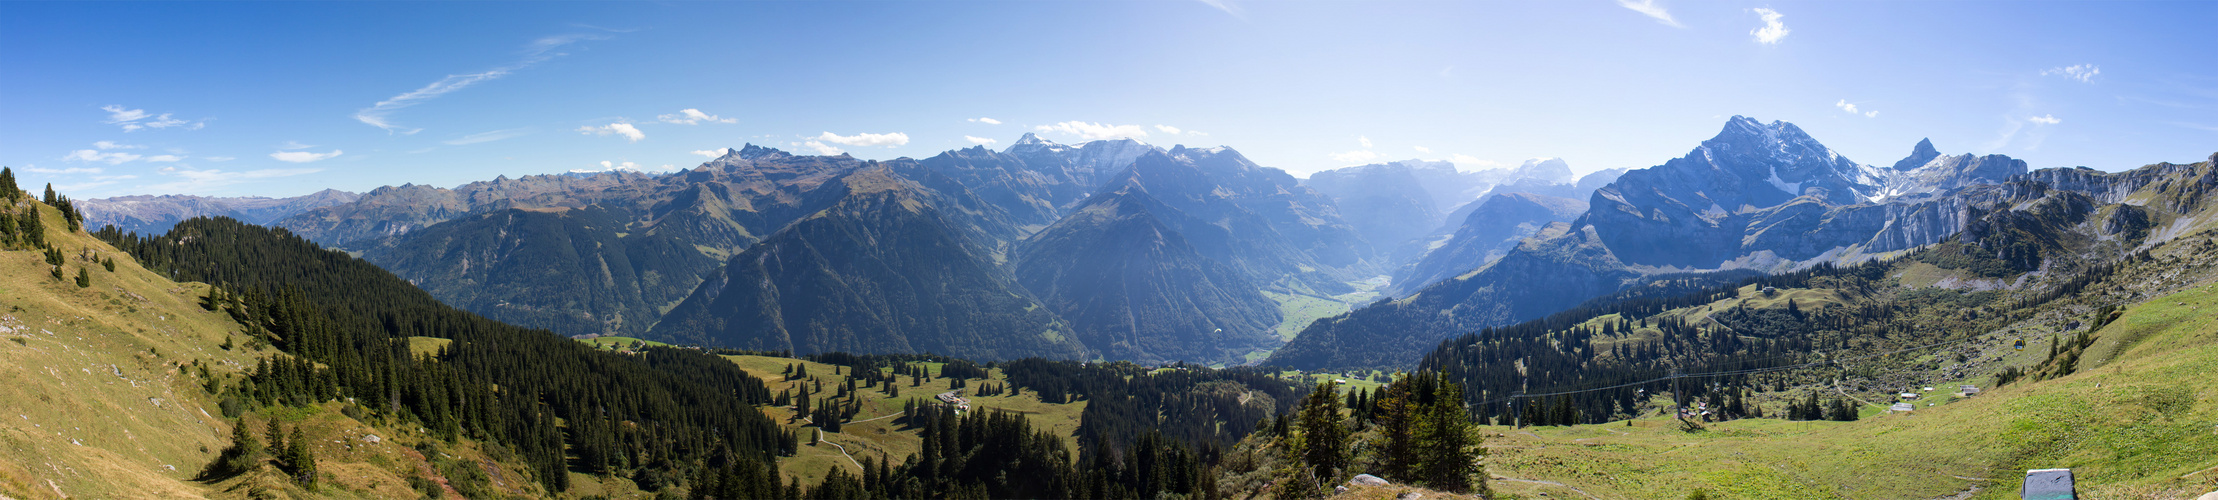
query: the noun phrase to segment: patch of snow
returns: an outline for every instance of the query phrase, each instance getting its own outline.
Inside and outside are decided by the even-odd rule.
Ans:
[[[1801,183],[1787,183],[1780,178],[1777,172],[1777,166],[1770,167],[1770,176],[1765,180],[1775,187],[1787,193],[1791,196],[1799,196],[1802,194]]]

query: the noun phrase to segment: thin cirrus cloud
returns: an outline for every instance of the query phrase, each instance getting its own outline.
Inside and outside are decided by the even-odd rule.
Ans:
[[[100,108],[109,113],[109,119],[103,123],[119,125],[126,133],[148,128],[161,129],[180,127],[186,130],[197,130],[204,127],[206,119],[191,121],[174,118],[171,113],[153,115],[141,109],[129,109],[119,105],[110,105]]]
[[[984,146],[989,146],[998,142],[998,140],[990,138],[980,137],[965,135],[964,139],[972,144]]]
[[[103,169],[99,167],[74,167],[58,169],[37,167],[38,166],[28,166],[24,170],[28,172],[46,174],[60,175],[81,174],[99,174],[103,172]]]
[[[106,163],[110,165],[115,165],[141,159],[142,155],[119,151],[110,151],[106,152],[92,149],[80,149],[71,152],[63,157],[64,161],[93,162]]]
[[[477,73],[449,75],[418,89],[397,95],[357,111],[354,118],[363,123],[383,129],[390,133],[408,135],[420,132],[422,128],[410,128],[394,124],[389,118],[395,111],[420,104],[444,95],[484,82],[496,79],[565,54],[554,50],[580,41],[608,39],[605,35],[583,34],[571,34],[540,38],[527,45],[522,58],[515,62]]]
[[[613,123],[608,125],[599,127],[587,126],[580,127],[576,130],[582,134],[603,136],[612,135],[617,135],[627,138],[629,142],[637,142],[645,137],[643,133],[630,123]]]
[[[266,169],[246,171],[226,171],[217,169],[195,170],[188,168],[164,167],[157,173],[178,178],[175,182],[143,187],[144,190],[159,192],[195,192],[252,180],[287,177],[315,173],[324,170],[320,168]]]
[[[1759,44],[1775,45],[1791,32],[1782,22],[1783,14],[1769,8],[1756,8],[1751,10],[1763,20],[1764,26],[1751,30],[1751,34]]]
[[[122,144],[104,140],[93,143],[95,147],[102,150],[121,149],[144,149],[143,145],[134,145]]]
[[[861,133],[851,136],[841,136],[827,131],[811,139],[818,142],[839,144],[858,147],[882,146],[889,147],[904,145],[909,142],[909,138],[905,133],[897,132],[883,134],[867,133]]]
[[[1138,140],[1145,138],[1149,133],[1138,125],[1117,125],[1076,121],[1066,121],[1051,125],[1036,126],[1036,130],[1040,132],[1058,132],[1077,136],[1086,141],[1126,138]]]
[[[316,153],[308,151],[281,151],[270,154],[271,158],[281,161],[293,163],[307,163],[325,160],[342,155],[344,151],[335,149],[327,153]]]
[[[967,119],[967,121],[975,123],[983,123],[991,125],[998,125],[1003,123],[999,120],[987,117],[981,117],[979,118],[975,118]]]
[[[1851,114],[1859,114],[1868,118],[1875,117],[1879,112],[1876,110],[1864,110],[1860,111],[1858,105],[1846,102],[1845,99],[1838,101],[1835,106]]]
[[[1341,162],[1350,163],[1368,163],[1376,160],[1381,157],[1378,153],[1367,150],[1357,150],[1339,153],[1333,153],[1329,155],[1333,159]]]
[[[1677,21],[1660,5],[1656,4],[1654,0],[1617,0],[1618,5],[1650,17],[1663,24],[1674,27],[1685,27]]]
[[[686,108],[677,113],[659,115],[658,120],[665,123],[692,125],[703,123],[719,123],[730,124],[738,122],[736,118],[724,118],[709,114],[693,108]]]
[[[2048,125],[2060,124],[2061,120],[2051,115],[2042,115],[2044,116],[2032,117],[2027,120],[2037,124]]]
[[[2069,79],[2075,80],[2084,83],[2090,83],[2092,78],[2100,73],[2099,67],[2092,64],[2080,64],[2070,66],[2054,68],[2042,71],[2041,75],[2045,76],[2052,75],[2062,75]]]
[[[1196,0],[1201,3],[1224,12],[1238,19],[1244,19],[1244,13],[1242,8],[1231,0]]]
[[[515,129],[497,130],[466,135],[458,138],[442,141],[444,144],[457,146],[490,142],[518,137],[530,134],[530,129]]]

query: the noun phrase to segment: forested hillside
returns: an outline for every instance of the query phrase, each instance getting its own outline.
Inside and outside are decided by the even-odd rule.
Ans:
[[[208,308],[226,311],[246,328],[240,341],[265,343],[314,365],[253,371],[247,380],[222,389],[236,399],[255,399],[266,405],[305,405],[336,398],[352,398],[368,421],[417,423],[445,440],[481,440],[511,449],[533,469],[533,480],[556,492],[568,488],[572,472],[627,476],[652,473],[683,475],[699,464],[753,463],[766,468],[792,439],[752,407],[771,397],[760,381],[715,357],[688,350],[653,349],[636,358],[600,352],[548,332],[505,325],[449,307],[377,267],[288,234],[227,219],[198,219],[181,223],[166,236],[147,237],[110,231],[100,234],[159,274],[181,280],[214,284],[205,300]],[[443,339],[445,348],[427,358],[410,354],[411,338]]]

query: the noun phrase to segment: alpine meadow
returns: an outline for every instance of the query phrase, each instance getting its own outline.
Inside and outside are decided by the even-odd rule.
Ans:
[[[1179,0],[700,2],[0,2],[0,293],[0,499],[1057,499],[1240,500],[1625,499],[2218,500],[2218,110],[2218,43],[2203,35],[2218,5],[2199,2],[1691,2],[1676,0],[1525,2]]]

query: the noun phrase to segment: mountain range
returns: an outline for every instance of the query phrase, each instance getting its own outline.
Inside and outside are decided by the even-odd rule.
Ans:
[[[1781,272],[1825,264],[1847,264],[1892,256],[1988,228],[1995,214],[2042,210],[2073,212],[2068,218],[2135,208],[2104,208],[2124,201],[2119,186],[2154,182],[2146,169],[2113,175],[2085,169],[2052,169],[2028,172],[2025,162],[1998,155],[1940,155],[1930,142],[1921,141],[1905,159],[1888,168],[1856,164],[1818,142],[1791,124],[1733,117],[1718,134],[1682,157],[1651,168],[1631,171],[1591,195],[1588,209],[1572,221],[1550,224],[1491,263],[1444,280],[1407,297],[1314,323],[1265,362],[1303,368],[1383,366],[1409,362],[1441,338],[1541,317],[1620,290],[1722,271]],[[2059,209],[2012,197],[2027,190],[2080,192],[2088,201],[2048,201]],[[2004,257],[2025,249],[1981,248]]]
[[[339,202],[331,191],[249,218],[364,257],[454,305],[498,320],[575,335],[627,335],[704,345],[801,352],[937,352],[986,360],[1032,356],[1229,363],[1272,352],[1265,363],[1307,368],[1383,366],[1407,361],[1441,337],[1541,316],[1644,283],[1724,271],[1768,273],[1881,258],[1936,243],[1971,228],[1996,202],[1980,195],[2028,174],[2025,162],[2002,156],[1944,155],[1927,140],[1889,167],[1856,164],[1789,124],[1736,117],[1685,156],[1643,170],[1608,169],[1577,178],[1562,159],[1535,159],[1513,168],[1467,171],[1446,162],[1410,160],[1330,170],[1302,179],[1257,164],[1231,148],[1158,147],[1126,138],[1062,145],[1028,134],[1000,152],[976,146],[923,158],[868,161],[845,156],[805,156],[750,144],[689,170],[661,175],[628,172],[500,178],[448,188],[391,185]],[[1396,299],[1353,310],[1378,291]],[[1330,317],[1304,326],[1320,302]]]
[[[259,225],[269,224],[306,211],[353,202],[362,195],[355,193],[326,189],[312,194],[288,198],[246,197],[210,197],[187,195],[142,195],[92,199],[74,200],[75,206],[84,213],[86,224],[95,228],[113,225],[124,231],[151,234],[165,233],[178,222],[197,217],[228,217]]]

